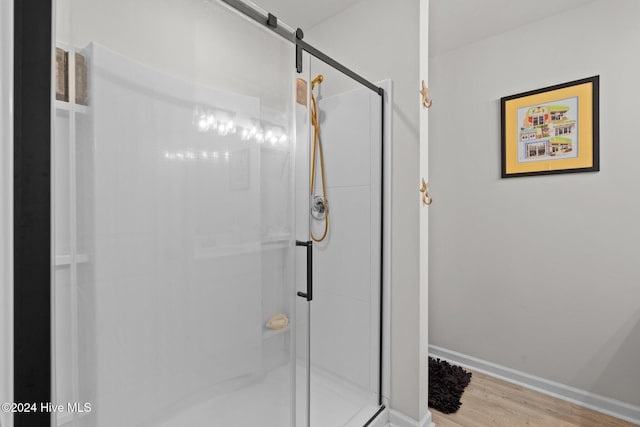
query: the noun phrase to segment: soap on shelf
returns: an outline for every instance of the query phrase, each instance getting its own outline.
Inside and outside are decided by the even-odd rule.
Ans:
[[[270,329],[275,330],[280,330],[285,328],[289,325],[289,320],[287,316],[283,313],[279,313],[274,315],[267,321],[265,326]]]

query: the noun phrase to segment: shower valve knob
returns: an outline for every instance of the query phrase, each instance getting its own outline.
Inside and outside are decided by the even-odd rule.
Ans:
[[[326,215],[327,208],[327,204],[325,199],[321,196],[315,196],[312,198],[311,209],[311,214],[313,218],[320,220],[324,219]]]

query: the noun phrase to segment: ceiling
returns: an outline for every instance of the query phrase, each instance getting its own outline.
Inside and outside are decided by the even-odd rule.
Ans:
[[[430,22],[429,39],[430,56],[436,56],[482,39],[487,38],[580,6],[595,0],[538,0],[534,1],[512,0],[430,0]],[[356,3],[370,0],[252,0],[258,5],[267,11],[272,13],[291,27],[308,30],[329,18],[338,14]],[[390,2],[407,0],[383,0]]]
[[[257,5],[276,16],[286,24],[294,29],[299,27],[304,31],[308,30],[323,21],[333,16],[338,14],[361,0],[253,0]]]
[[[433,57],[477,41],[526,25],[580,6],[595,0],[538,0],[534,1],[510,0],[431,0],[429,13],[430,17],[429,32],[429,56]]]

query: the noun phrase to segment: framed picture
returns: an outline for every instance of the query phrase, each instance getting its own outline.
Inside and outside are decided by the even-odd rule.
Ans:
[[[501,98],[502,146],[502,178],[537,175],[599,171],[599,76],[587,78]]]

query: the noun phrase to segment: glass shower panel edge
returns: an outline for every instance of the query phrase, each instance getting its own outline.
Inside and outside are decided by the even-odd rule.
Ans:
[[[309,70],[310,58],[306,51],[303,55],[303,72],[296,74],[295,87],[296,152],[295,159],[295,209],[296,239],[305,242],[309,240],[309,216],[310,208],[309,189],[310,157],[310,142],[311,128],[309,111],[310,99]],[[297,297],[295,303],[297,324],[295,332],[296,402],[296,427],[310,427],[310,407],[311,403],[310,386],[310,316],[311,305],[305,298]],[[306,293],[306,272],[307,267],[306,248],[298,246],[295,259],[296,265],[296,292]]]

